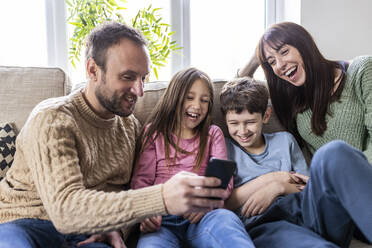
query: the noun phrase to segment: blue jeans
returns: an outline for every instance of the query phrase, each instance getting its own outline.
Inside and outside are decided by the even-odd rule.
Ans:
[[[207,213],[197,224],[192,224],[187,220],[180,216],[172,216],[174,215],[163,216],[160,230],[156,232],[141,235],[137,246],[138,248],[147,247],[145,248],[152,247],[156,248],[161,247],[167,248],[172,247],[212,247],[216,248],[221,247],[243,247],[247,248],[254,247],[253,243],[249,237],[240,219],[231,211],[224,209],[217,209]]]
[[[247,226],[248,232],[257,247],[348,247],[355,229],[358,228],[371,243],[372,239],[372,213],[371,209],[372,203],[372,167],[362,153],[342,141],[333,141],[323,146],[315,153],[311,163],[310,170],[311,175],[306,187],[302,192],[285,196],[274,203],[269,208],[262,216]]]
[[[88,238],[90,236],[82,235],[64,235],[57,231],[51,221],[36,219],[20,219],[6,223],[0,224],[0,248],[31,248],[58,247],[69,248],[76,247],[77,243]],[[84,248],[109,248],[109,245],[102,243],[94,243],[81,246]]]

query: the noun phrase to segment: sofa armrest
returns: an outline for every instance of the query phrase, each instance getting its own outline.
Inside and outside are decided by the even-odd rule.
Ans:
[[[65,72],[58,68],[26,67],[20,67],[0,66],[0,122],[12,122],[18,131],[22,128],[30,112],[38,103],[47,98],[63,96],[69,93],[71,89],[71,84]]]

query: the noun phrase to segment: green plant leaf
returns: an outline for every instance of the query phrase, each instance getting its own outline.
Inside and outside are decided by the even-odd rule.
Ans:
[[[125,13],[127,8],[122,4],[128,2],[125,0],[65,0],[67,4],[69,14],[68,23],[74,27],[73,33],[70,39],[69,54],[69,60],[75,68],[75,61],[80,61],[81,53],[84,43],[85,38],[92,30],[96,26],[106,21],[114,21],[126,22],[124,17],[126,17]],[[174,41],[170,41],[170,37],[175,33],[169,31],[170,25],[164,22],[160,12],[162,8],[154,8],[150,5],[138,10],[134,18],[127,18],[135,29],[139,29],[148,41],[149,47],[150,57],[152,61],[152,70],[158,80],[158,69],[166,65],[172,51],[176,51],[182,48]]]

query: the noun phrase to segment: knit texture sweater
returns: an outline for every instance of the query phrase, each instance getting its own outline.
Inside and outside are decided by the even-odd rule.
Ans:
[[[354,59],[349,66],[346,75],[344,88],[341,94],[339,101],[333,102],[330,107],[332,115],[326,114],[327,129],[322,136],[318,136],[313,133],[311,129],[311,119],[312,111],[308,109],[302,113],[298,114],[296,120],[299,133],[309,146],[311,152],[313,153],[323,145],[333,140],[342,140],[356,148],[363,151],[369,162],[372,163],[372,146],[371,142],[372,126],[372,56],[362,56]]]
[[[97,233],[121,228],[123,229],[150,216],[167,214],[161,194],[162,184],[137,190],[124,191],[124,185],[129,183],[134,159],[135,140],[139,130],[139,124],[133,115],[126,117],[115,116],[111,119],[102,119],[93,112],[85,101],[80,91],[76,91],[68,96],[46,100],[35,107],[17,138],[16,145],[16,152],[13,164],[6,176],[0,183],[0,223],[22,218],[35,218],[52,221],[57,230],[63,233]]]

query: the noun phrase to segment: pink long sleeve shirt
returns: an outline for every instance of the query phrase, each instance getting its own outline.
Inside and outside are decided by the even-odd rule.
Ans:
[[[211,125],[209,129],[209,135],[205,152],[205,156],[198,171],[194,171],[195,158],[196,158],[199,145],[199,137],[195,137],[188,139],[180,139],[178,145],[183,149],[190,152],[195,151],[191,154],[184,154],[178,151],[176,159],[173,159],[175,155],[176,151],[171,145],[170,150],[170,165],[166,165],[165,154],[164,137],[160,134],[153,142],[149,142],[140,156],[138,163],[135,169],[131,183],[132,189],[136,189],[154,185],[164,183],[174,175],[181,171],[185,171],[197,173],[199,175],[204,175],[208,162],[211,157],[222,159],[227,159],[227,154],[224,136],[222,131],[217,125]],[[233,180],[231,179],[227,189],[230,194],[233,187]],[[176,137],[174,136],[176,144]]]

